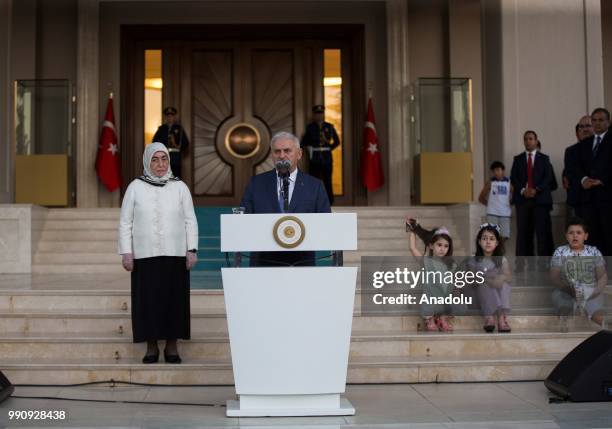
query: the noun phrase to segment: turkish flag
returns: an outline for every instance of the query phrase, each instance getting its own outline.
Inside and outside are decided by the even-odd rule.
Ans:
[[[375,121],[371,98],[368,99],[368,109],[367,118],[365,123],[363,147],[362,152],[362,180],[364,185],[370,192],[380,188],[384,183],[384,175],[378,141],[376,132]]]
[[[106,113],[102,129],[96,162],[96,170],[98,176],[109,192],[112,192],[121,186],[121,176],[118,141],[114,122],[115,124],[113,109],[113,100],[111,95],[108,101]]]

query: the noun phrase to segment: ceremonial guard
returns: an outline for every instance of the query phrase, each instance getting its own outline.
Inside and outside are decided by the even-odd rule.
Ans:
[[[340,145],[340,139],[333,125],[324,121],[325,115],[325,107],[322,105],[317,105],[312,108],[313,114],[313,121],[307,125],[306,130],[300,145],[308,151],[309,159],[309,174],[322,180],[329,198],[330,204],[333,204],[332,175],[332,155],[331,151]]]
[[[185,131],[178,121],[177,109],[173,107],[166,107],[163,112],[165,117],[165,123],[160,126],[153,137],[153,142],[159,142],[164,144],[168,149],[170,156],[170,165],[172,172],[175,177],[182,177],[181,172],[181,154],[187,151],[189,146],[189,141]]]

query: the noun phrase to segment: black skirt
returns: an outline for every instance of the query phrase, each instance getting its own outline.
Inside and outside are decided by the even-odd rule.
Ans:
[[[174,339],[190,339],[190,279],[189,272],[186,268],[186,257],[161,256],[134,260],[134,268],[131,275],[132,326],[134,342]]]

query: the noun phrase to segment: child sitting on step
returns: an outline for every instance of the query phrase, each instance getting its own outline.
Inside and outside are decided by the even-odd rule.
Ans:
[[[479,228],[476,238],[476,255],[467,261],[468,269],[484,273],[484,283],[475,287],[479,300],[481,312],[484,317],[484,330],[489,333],[495,330],[496,324],[499,333],[508,333],[512,330],[506,318],[510,310],[511,276],[510,264],[505,256],[504,245],[499,224],[483,223]]]
[[[426,272],[441,272],[443,277],[446,272],[455,270],[457,266],[452,257],[453,243],[448,230],[444,227],[438,228],[431,232],[427,231],[426,235],[428,239],[426,243],[427,254],[426,256],[417,248],[416,243],[417,230],[422,231],[414,219],[406,219],[406,225],[410,233],[409,244],[411,255],[418,257],[423,257],[423,265]],[[450,321],[452,314],[460,310],[454,305],[422,303],[420,308],[425,330],[449,332],[453,329]],[[440,282],[423,282],[423,295],[430,297],[445,297],[452,293],[455,286]]]
[[[551,262],[550,275],[555,289],[552,293],[552,301],[561,319],[561,331],[567,331],[567,316],[571,314],[583,314],[596,323],[603,326],[604,322],[604,291],[608,280],[604,258],[599,250],[594,246],[586,245],[585,242],[588,238],[588,230],[585,222],[581,218],[571,218],[567,225],[566,232],[567,244],[559,247],[555,250]]]

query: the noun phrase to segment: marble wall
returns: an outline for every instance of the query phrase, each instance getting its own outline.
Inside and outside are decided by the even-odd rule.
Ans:
[[[32,256],[39,240],[46,216],[47,209],[38,206],[30,205],[14,205],[0,204],[0,274],[11,273],[32,273]]]

